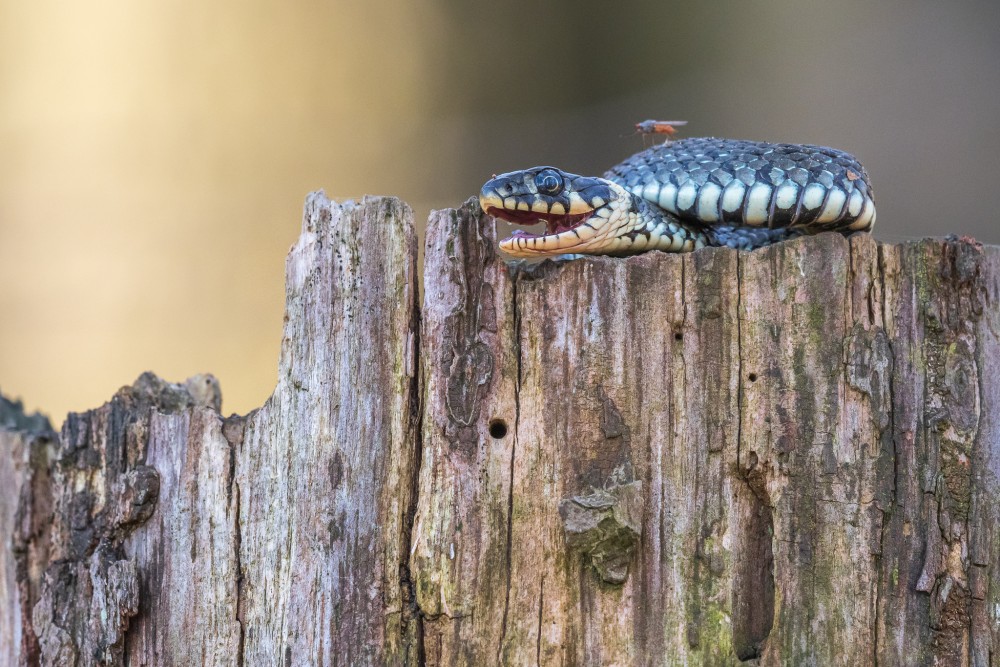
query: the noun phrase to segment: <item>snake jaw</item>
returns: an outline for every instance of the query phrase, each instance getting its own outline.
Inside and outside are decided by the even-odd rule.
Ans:
[[[499,243],[500,249],[514,257],[541,257],[565,254],[606,252],[609,240],[632,231],[633,226],[627,213],[633,196],[616,184],[601,178],[581,177],[549,167],[535,168],[496,176],[484,185],[480,194],[480,206],[488,215],[521,225],[545,224],[545,233],[538,235],[519,230]],[[563,180],[557,191],[540,191],[538,182],[542,176],[551,178],[554,173]]]

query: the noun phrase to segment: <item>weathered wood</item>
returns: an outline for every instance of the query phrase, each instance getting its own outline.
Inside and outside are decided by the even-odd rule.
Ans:
[[[407,569],[409,532],[418,459],[416,443],[416,377],[417,349],[416,246],[411,209],[395,199],[367,199],[359,205],[336,205],[316,195],[307,202],[304,232],[288,257],[288,303],[277,389],[264,407],[249,416],[235,455],[235,491],[238,495],[241,587],[239,616],[244,628],[241,660],[248,664],[340,665],[415,662],[419,645]]]
[[[1000,657],[1000,402],[1000,355],[1000,255],[995,247],[982,250],[969,242],[924,242],[883,248],[886,301],[886,328],[894,356],[891,421],[896,468],[895,505],[883,527],[878,628],[879,664],[938,661],[942,664],[996,664]]]
[[[238,498],[233,492],[233,445],[225,436],[239,420],[223,421],[218,414],[219,406],[196,401],[194,406],[178,411],[151,410],[146,438],[145,464],[158,472],[160,489],[155,512],[124,543],[125,552],[141,574],[141,609],[128,628],[126,658],[129,664],[224,664],[238,652],[241,635],[237,614],[239,570],[236,511]],[[213,384],[214,378],[202,376],[188,385]]]
[[[959,239],[882,247],[869,237],[819,236],[750,253],[711,249],[684,256],[651,254],[626,260],[602,258],[500,270],[492,256],[493,224],[471,207],[434,216],[428,232],[423,346],[425,399],[423,459],[413,561],[428,664],[468,664],[497,659],[508,664],[734,664],[742,659],[767,664],[991,664],[998,645],[996,508],[1000,502],[997,379],[999,251]],[[647,488],[641,543],[631,574],[620,588],[603,583],[585,556],[567,548],[557,508],[563,500],[634,481]],[[489,436],[490,420],[506,420],[510,432],[500,440]]]
[[[41,575],[39,566],[48,562],[48,541],[45,528],[51,521],[51,500],[48,493],[49,461],[55,436],[47,419],[39,415],[26,416],[20,403],[10,402],[0,395],[0,665],[37,664],[39,650],[37,638],[32,621],[32,609],[37,598]]]
[[[220,417],[218,385],[206,375],[175,386],[146,375],[99,410],[69,417],[59,435],[12,410],[0,416],[0,664],[527,664],[992,665],[1000,651],[1000,252],[958,239],[881,246],[868,236],[821,235],[749,253],[724,249],[508,266],[495,251],[495,224],[472,203],[430,216],[419,330],[411,211],[393,198],[336,205],[317,194],[307,202],[303,233],[288,260],[288,302],[277,389],[264,407],[245,417]]]
[[[0,532],[5,548],[0,565],[4,586],[16,581],[17,595],[3,597],[0,637],[15,637],[0,650],[0,659],[47,665],[413,664],[420,654],[419,626],[408,578],[407,547],[412,519],[416,470],[416,247],[410,208],[393,198],[337,205],[318,193],[307,201],[302,236],[289,255],[286,320],[277,388],[264,407],[246,417],[220,418],[218,386],[210,376],[193,377],[185,386],[169,385],[148,374],[97,410],[69,417],[58,438],[0,430]]]
[[[24,630],[21,643],[21,660],[30,664],[121,664],[126,650],[126,633],[134,616],[140,611],[140,591],[148,591],[148,577],[153,573],[125,547],[136,529],[153,515],[160,490],[160,473],[146,462],[150,427],[159,412],[170,414],[192,409],[198,403],[186,388],[167,384],[148,373],[96,411],[69,415],[59,435],[41,432],[20,443],[28,448],[23,455],[20,479],[13,479],[18,523],[13,533],[3,535],[10,540],[18,579]],[[183,442],[171,439],[166,444],[175,456]],[[169,536],[185,539],[185,533]]]

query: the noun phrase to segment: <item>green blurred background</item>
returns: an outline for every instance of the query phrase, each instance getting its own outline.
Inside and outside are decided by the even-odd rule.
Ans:
[[[832,145],[858,154],[873,177],[879,213],[876,237],[890,241],[957,232],[1000,243],[994,191],[1000,148],[1000,3],[992,1],[694,2],[403,2],[234,0],[173,2],[0,0],[0,389],[61,421],[66,411],[96,407],[146,368],[174,381],[209,370],[221,380],[226,412],[245,412],[262,404],[274,386],[282,324],[284,255],[298,235],[302,202],[308,191],[322,188],[335,199],[394,193],[411,203],[421,224],[430,209],[458,205],[493,173],[545,163],[594,175],[643,147],[631,124],[647,118],[687,118],[683,136],[709,135]]]

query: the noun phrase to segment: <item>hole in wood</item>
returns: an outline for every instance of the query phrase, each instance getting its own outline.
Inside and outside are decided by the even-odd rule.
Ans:
[[[748,374],[748,378],[750,382],[755,382],[757,379],[757,374],[752,372]]]
[[[496,439],[501,439],[507,435],[508,429],[506,422],[502,419],[493,419],[489,424],[489,430],[490,436]]]
[[[674,335],[674,339],[677,341],[682,341],[683,339],[683,333],[681,332],[675,332]]]

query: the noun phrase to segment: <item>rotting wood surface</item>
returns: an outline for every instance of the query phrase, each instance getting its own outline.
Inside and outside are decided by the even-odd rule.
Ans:
[[[0,419],[0,664],[524,664],[993,665],[1000,649],[1000,251],[958,239],[881,246],[868,236],[821,235],[749,253],[725,249],[511,266],[496,254],[494,223],[472,203],[432,214],[426,244],[423,305],[418,314],[412,213],[396,199],[372,198],[339,206],[316,194],[307,202],[303,234],[289,256],[286,322],[276,391],[263,408],[245,417],[221,418],[211,376],[172,386],[148,374],[97,410],[69,417],[59,434],[27,419]]]

